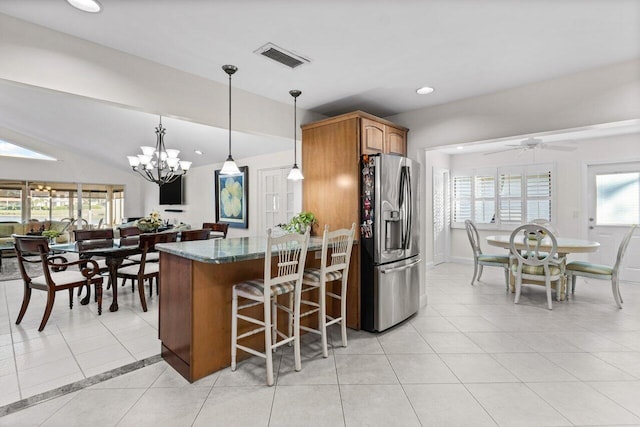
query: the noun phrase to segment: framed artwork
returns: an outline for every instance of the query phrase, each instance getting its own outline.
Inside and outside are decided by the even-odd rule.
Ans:
[[[221,175],[219,170],[215,170],[215,209],[217,222],[228,223],[230,227],[239,228],[248,228],[248,217],[249,213],[248,202],[248,188],[249,184],[248,171],[248,166],[239,167],[241,173],[238,175]]]

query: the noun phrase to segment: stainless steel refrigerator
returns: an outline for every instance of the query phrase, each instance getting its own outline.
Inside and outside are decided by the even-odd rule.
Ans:
[[[419,251],[419,238],[417,202],[417,187],[419,180],[419,165],[402,156],[386,154],[361,156],[361,276],[361,320],[362,328],[369,331],[383,331],[406,319],[418,311],[420,298]]]

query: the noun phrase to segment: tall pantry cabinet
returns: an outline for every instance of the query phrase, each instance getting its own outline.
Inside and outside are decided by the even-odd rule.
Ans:
[[[408,129],[361,111],[356,111],[302,126],[302,165],[304,177],[302,198],[303,210],[313,212],[318,221],[318,226],[314,230],[316,235],[321,235],[325,224],[329,224],[330,230],[341,228],[350,228],[352,223],[356,223],[356,240],[360,241],[360,158],[361,154],[391,153],[406,155]],[[347,325],[351,328],[360,329],[360,245],[354,245],[350,264],[347,297]],[[339,314],[339,306],[331,297],[327,303],[336,303],[327,309],[328,313]]]

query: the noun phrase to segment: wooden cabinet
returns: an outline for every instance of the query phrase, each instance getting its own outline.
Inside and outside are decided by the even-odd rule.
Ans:
[[[302,126],[302,163],[305,178],[303,182],[303,210],[314,212],[319,224],[314,230],[319,233],[328,223],[331,229],[349,228],[352,223],[360,224],[360,158],[361,154],[393,153],[405,155],[407,129],[366,113],[358,111]],[[347,297],[347,325],[351,328],[360,329],[360,245],[354,245],[350,264]],[[359,231],[355,238],[359,241]],[[336,308],[328,307],[328,311]]]
[[[361,127],[361,154],[367,154],[388,153],[406,155],[406,143],[407,129],[386,124],[378,119],[374,120],[366,117],[360,117]]]

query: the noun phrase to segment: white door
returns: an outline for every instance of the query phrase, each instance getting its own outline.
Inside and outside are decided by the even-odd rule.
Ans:
[[[619,245],[632,224],[640,224],[640,162],[599,165],[589,165],[587,170],[588,206],[588,239],[602,244],[596,253],[589,254],[589,262],[613,266],[615,264]],[[637,231],[628,248],[623,261],[623,268],[620,275],[621,280],[640,282],[640,231]]]
[[[435,266],[446,261],[446,252],[448,233],[447,235],[449,214],[448,207],[448,189],[449,171],[442,169],[433,169],[433,249],[433,261]]]
[[[260,229],[263,231],[289,221],[300,210],[301,206],[300,196],[301,192],[301,185],[300,181],[292,181],[286,179],[290,169],[288,168],[276,169],[264,169],[258,171],[258,189],[260,220]]]

